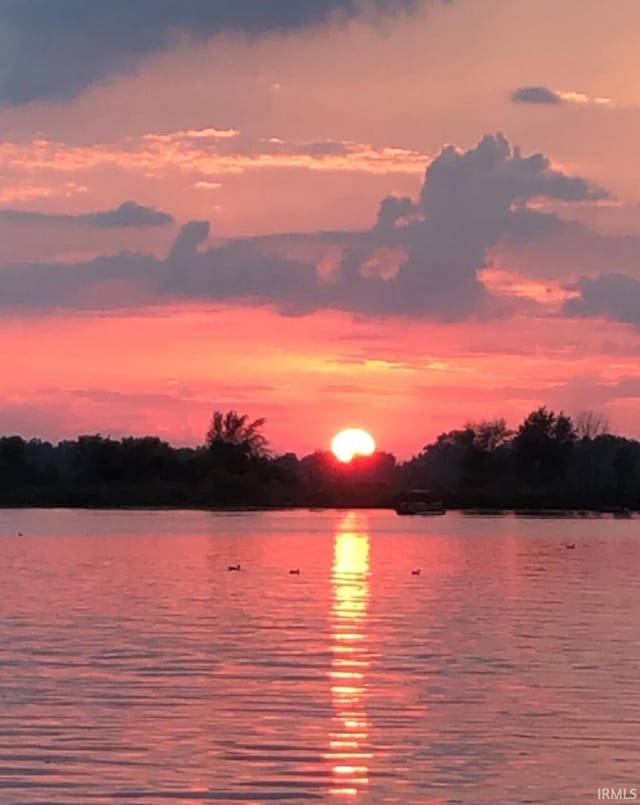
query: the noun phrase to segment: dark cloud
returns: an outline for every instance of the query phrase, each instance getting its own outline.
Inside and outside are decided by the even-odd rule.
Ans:
[[[0,5],[0,46],[2,50],[3,68],[0,74],[0,103],[21,104],[40,99],[63,98],[73,96],[97,80],[114,73],[126,72],[147,54],[167,49],[182,34],[203,41],[219,32],[234,31],[255,35],[273,32],[284,32],[325,23],[334,16],[347,19],[368,11],[382,15],[392,15],[412,11],[426,0],[110,0],[106,3],[87,0],[4,0]]]
[[[511,95],[511,100],[516,103],[532,104],[537,105],[558,105],[563,103],[563,99],[559,94],[544,86],[524,86],[515,89]]]
[[[90,213],[79,217],[84,219],[90,225],[107,228],[114,227],[139,227],[162,226],[174,222],[173,217],[169,214],[152,207],[141,205],[133,201],[123,203],[115,209],[102,212]]]
[[[414,213],[414,204],[412,199],[408,197],[394,196],[390,196],[383,199],[380,203],[376,225],[376,228],[383,232],[388,231],[393,231],[400,220],[404,219],[408,220]]]
[[[31,211],[8,208],[0,209],[0,221],[19,223],[36,223],[77,224],[101,228],[138,228],[162,226],[175,222],[173,216],[155,208],[141,205],[133,201],[126,201],[115,209],[81,214],[60,214]]]
[[[525,209],[514,213],[509,231],[501,238],[498,249],[505,262],[527,276],[545,279],[556,279],[567,281],[576,276],[596,276],[602,274],[605,266],[615,266],[616,273],[634,276],[640,267],[640,235],[619,233],[605,234],[580,221],[566,219],[555,213]]]
[[[486,311],[489,302],[485,288],[478,276],[479,269],[484,268],[487,251],[503,237],[523,228],[523,221],[530,216],[537,220],[538,214],[525,205],[538,198],[584,201],[606,198],[606,191],[582,178],[570,176],[552,168],[549,160],[540,153],[524,158],[517,148],[513,149],[502,134],[485,136],[475,148],[462,153],[451,146],[446,146],[428,168],[419,198],[410,211],[402,199],[381,208],[381,214],[388,229],[394,208],[400,225],[385,237],[385,245],[395,245],[406,249],[408,257],[394,284],[397,297],[387,286],[387,295],[394,299],[397,312],[425,313],[456,318]]]
[[[580,293],[580,297],[568,301],[565,305],[565,313],[572,316],[593,317],[603,317],[625,323],[640,325],[640,281],[628,275],[617,273],[599,275],[594,278],[584,277],[580,279],[575,288]],[[640,252],[637,258],[640,264]]]
[[[420,196],[415,200],[404,197],[383,199],[376,225],[363,232],[316,233],[307,237],[309,243],[340,251],[339,264],[330,278],[320,278],[312,259],[293,258],[282,235],[279,242],[268,238],[235,239],[208,248],[209,223],[195,220],[183,226],[165,261],[139,254],[125,253],[80,264],[19,265],[0,268],[0,304],[5,308],[78,307],[103,308],[186,299],[273,305],[286,314],[297,315],[320,309],[336,309],[373,316],[389,315],[448,320],[497,314],[496,304],[478,276],[492,247],[505,237],[533,238],[539,230],[555,226],[555,219],[527,206],[533,199],[588,201],[603,198],[606,191],[579,177],[569,176],[553,168],[547,158],[540,154],[524,157],[501,134],[485,136],[477,146],[461,153],[449,145],[429,164]],[[305,237],[299,235],[295,243],[298,250]]]
[[[191,260],[197,253],[198,248],[205,242],[208,237],[210,229],[209,221],[197,221],[193,220],[183,225],[170,251],[167,262],[174,263]]]
[[[556,235],[564,236],[568,234],[575,235],[576,231],[582,232],[584,228],[579,223],[565,220],[555,213],[525,208],[513,209],[508,235],[515,244],[536,241],[541,238]]]

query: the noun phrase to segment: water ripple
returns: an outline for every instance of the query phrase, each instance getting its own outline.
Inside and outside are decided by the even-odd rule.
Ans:
[[[354,802],[376,805],[595,802],[600,787],[640,787],[640,702],[636,683],[640,668],[638,544],[633,521],[530,521],[513,518],[399,518],[385,512],[259,513],[230,517],[196,512],[0,511],[0,533],[27,535],[1,538],[0,589],[0,804],[13,805],[92,805],[177,803]],[[243,571],[227,574],[226,565],[240,562]],[[566,541],[577,543],[575,552],[561,550]]]

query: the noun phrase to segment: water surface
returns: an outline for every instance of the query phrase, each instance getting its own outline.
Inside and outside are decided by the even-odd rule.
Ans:
[[[640,787],[640,522],[636,520],[570,520],[466,517],[402,518],[387,512],[304,512],[229,514],[181,512],[0,511],[0,803],[8,805],[134,805],[285,802],[298,803],[591,803],[600,787]],[[240,573],[226,570],[240,562]]]

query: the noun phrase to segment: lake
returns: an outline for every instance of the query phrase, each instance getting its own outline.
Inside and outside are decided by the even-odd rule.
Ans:
[[[383,511],[243,513],[35,510],[0,510],[0,804],[5,805],[197,805],[201,803],[474,803],[597,803],[600,788],[640,788],[640,520],[447,516],[417,519]]]

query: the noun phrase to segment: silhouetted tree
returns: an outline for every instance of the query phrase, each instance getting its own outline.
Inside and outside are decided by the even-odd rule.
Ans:
[[[508,428],[504,418],[492,420],[482,420],[478,422],[471,422],[466,425],[467,430],[473,430],[475,435],[474,440],[474,445],[480,449],[488,452],[492,452],[499,448],[508,444],[513,437],[514,433]]]
[[[474,449],[475,431],[468,425],[467,428],[454,430],[440,434],[434,443],[425,446],[421,454],[412,462],[412,467],[409,475],[411,487],[432,489],[438,497],[444,495],[449,491],[468,485],[473,459],[472,454]]]
[[[235,476],[247,473],[251,467],[256,471],[259,464],[268,458],[268,443],[262,431],[266,419],[262,418],[251,421],[246,414],[241,415],[232,409],[225,413],[216,409],[213,415],[209,429],[206,435],[206,441],[208,460],[211,467],[214,471],[228,473]],[[223,481],[219,474],[215,481],[219,488]],[[237,484],[232,488],[237,491]]]
[[[566,471],[568,460],[568,452],[577,437],[571,419],[562,413],[556,414],[543,406],[530,413],[520,426],[513,442],[513,449],[518,471],[521,477],[533,482],[547,483],[554,479],[563,477]]]
[[[400,475],[395,457],[389,453],[377,451],[368,456],[356,456],[349,462],[340,462],[333,453],[328,451],[317,451],[302,458],[299,463],[298,474],[302,494],[308,505],[343,506],[391,505],[393,498],[401,488]]]
[[[26,443],[22,437],[15,435],[0,438],[0,479],[5,483],[15,484],[24,480],[26,469],[25,457],[26,451]]]
[[[247,414],[240,415],[232,409],[226,413],[216,409],[213,415],[209,429],[206,435],[206,443],[209,448],[213,448],[221,444],[231,445],[238,448],[247,456],[252,458],[265,457],[268,453],[268,443],[262,432],[266,419],[262,418],[250,421]]]
[[[120,448],[123,478],[133,481],[143,478],[148,479],[164,479],[171,478],[177,470],[177,456],[168,443],[161,440],[157,437],[128,437],[121,439]]]
[[[24,457],[25,462],[26,476],[30,482],[41,484],[49,484],[57,482],[59,476],[58,469],[56,465],[56,449],[51,443],[37,439],[31,439],[26,443]]]
[[[448,506],[497,507],[639,508],[640,502],[640,442],[601,432],[607,425],[600,415],[585,411],[576,427],[568,416],[541,407],[529,413],[514,435],[503,419],[479,420],[442,434],[415,457],[399,467],[393,455],[379,451],[343,464],[331,452],[317,452],[299,459],[293,453],[271,457],[263,431],[264,419],[250,420],[234,411],[214,411],[205,446],[175,448],[155,436],[115,439],[98,434],[86,435],[54,445],[35,439],[26,442],[21,436],[0,436],[0,504],[6,505],[107,505],[284,506],[391,506],[409,489],[426,489]]]
[[[619,493],[624,496],[630,483],[634,479],[638,451],[631,442],[624,440],[624,443],[619,446],[614,454],[613,464],[616,483]]]
[[[601,435],[608,433],[609,429],[609,421],[605,414],[590,409],[579,412],[575,419],[575,430],[577,438],[592,440]]]

